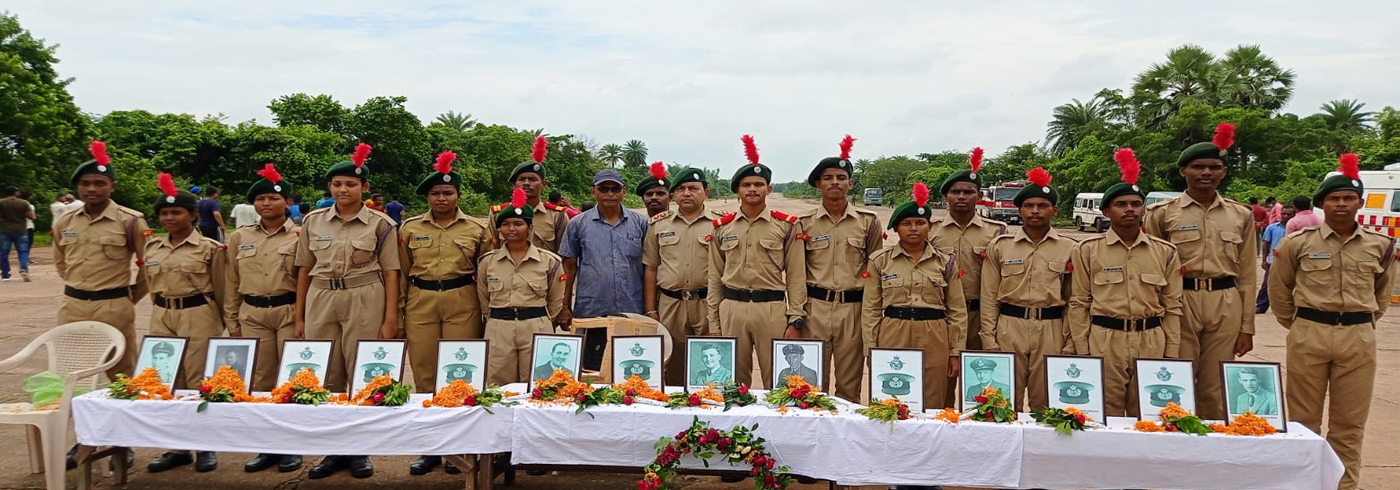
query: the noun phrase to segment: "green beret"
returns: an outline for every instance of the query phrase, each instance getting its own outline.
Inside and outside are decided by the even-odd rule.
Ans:
[[[443,173],[435,171],[425,175],[417,187],[417,194],[426,196],[432,188],[437,185],[450,185],[459,190],[461,187],[461,177],[454,172]]]
[[[1336,173],[1325,178],[1312,198],[1315,206],[1320,206],[1327,195],[1333,192],[1346,190],[1355,192],[1360,196],[1364,196],[1364,187],[1362,183],[1359,179],[1354,179],[1340,173]]]
[[[1108,209],[1111,202],[1115,198],[1126,195],[1137,195],[1145,199],[1146,194],[1140,187],[1134,184],[1129,184],[1125,182],[1118,182],[1111,186],[1105,191],[1100,204],[1100,210],[1104,210]]]
[[[919,206],[912,200],[901,203],[895,208],[891,217],[887,229],[893,229],[903,219],[911,217],[918,217],[932,220],[933,211],[931,207],[927,206]]]
[[[279,194],[286,198],[290,199],[293,193],[292,185],[285,181],[280,181],[275,184],[265,178],[263,178],[251,185],[246,194],[246,199],[248,203],[252,203],[258,195],[265,194]]]
[[[853,171],[852,164],[849,159],[844,159],[837,157],[828,157],[821,160],[808,176],[807,183],[812,186],[816,187],[824,170],[830,168],[836,168],[845,171],[850,176]]]
[[[357,177],[364,181],[368,178],[368,166],[356,166],[351,160],[344,160],[334,164],[325,172],[325,179],[328,181],[337,176]]]
[[[495,211],[494,222],[495,227],[498,229],[506,218],[515,217],[524,219],[527,224],[532,223],[534,213],[534,209],[528,205],[524,205],[518,208],[507,203],[499,206]]]
[[[542,181],[546,178],[546,171],[543,165],[534,161],[528,161],[515,166],[509,177],[508,182],[513,184],[517,177],[523,173],[536,173]]]
[[[646,191],[652,187],[661,187],[666,189],[669,191],[670,188],[668,184],[672,184],[669,179],[659,179],[649,175],[637,185],[634,191],[636,195],[643,196]]]
[[[93,141],[90,145],[89,150],[94,158],[77,166],[70,178],[70,183],[75,186],[80,176],[87,174],[94,174],[103,175],[115,181],[115,174],[106,150],[106,144],[100,141]]]
[[[1227,152],[1221,149],[1211,142],[1200,142],[1192,145],[1185,149],[1179,156],[1177,163],[1178,167],[1184,166],[1197,159],[1212,159],[1223,160]]]
[[[170,207],[181,207],[195,213],[199,200],[197,196],[185,190],[178,190],[175,196],[169,196],[163,195],[157,199],[154,205],[154,212],[159,213],[163,208]]]
[[[1030,184],[1021,189],[1013,198],[1014,205],[1019,208],[1025,200],[1035,197],[1045,198],[1051,201],[1052,205],[1058,202],[1058,194],[1056,190],[1049,186],[1041,186]]]
[[[771,184],[772,172],[770,168],[761,164],[747,164],[740,167],[735,173],[731,179],[730,187],[732,192],[738,192],[739,183],[743,178],[751,176],[758,176],[763,178],[765,182]]]
[[[940,189],[940,195],[947,195],[952,185],[958,182],[969,182],[975,185],[980,189],[982,185],[980,174],[969,169],[964,169],[955,172],[945,179]]]
[[[698,169],[688,167],[677,172],[671,179],[669,190],[673,192],[682,184],[690,182],[697,182],[707,187],[706,173]]]

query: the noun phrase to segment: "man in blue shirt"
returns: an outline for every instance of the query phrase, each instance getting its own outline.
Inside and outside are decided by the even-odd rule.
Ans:
[[[1270,304],[1268,293],[1268,276],[1271,265],[1274,259],[1274,251],[1279,246],[1279,242],[1286,236],[1286,225],[1296,214],[1296,208],[1289,204],[1284,206],[1280,214],[1280,220],[1266,227],[1261,237],[1262,243],[1261,248],[1265,250],[1261,265],[1265,272],[1259,294],[1256,299],[1256,312],[1261,315],[1268,311]]]
[[[335,204],[335,200],[331,196],[329,192],[323,192],[322,198],[316,202],[316,207],[317,209],[330,207]]]
[[[396,224],[402,225],[402,214],[405,208],[405,206],[399,202],[396,196],[391,196],[389,201],[385,206],[385,212],[394,220]]]
[[[566,230],[559,253],[562,257],[567,279],[565,290],[564,307],[557,320],[558,324],[567,327],[575,314],[587,318],[623,313],[641,314],[643,310],[643,282],[644,266],[641,260],[643,241],[648,224],[647,218],[640,213],[622,208],[622,201],[627,192],[621,176],[616,170],[606,169],[597,173],[593,181],[592,194],[598,206],[573,218]],[[578,291],[575,301],[575,283],[582,284]]]
[[[198,227],[201,235],[215,240],[222,241],[222,232],[225,227],[221,211],[221,207],[218,201],[219,191],[216,187],[211,185],[204,188],[206,197],[197,203]]]

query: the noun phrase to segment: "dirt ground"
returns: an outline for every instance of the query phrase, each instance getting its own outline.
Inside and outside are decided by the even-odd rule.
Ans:
[[[187,466],[158,475],[145,473],[143,464],[159,455],[159,450],[140,448],[127,486],[131,488],[176,489],[203,487],[234,489],[322,489],[351,490],[384,487],[394,488],[435,489],[462,488],[462,480],[437,472],[428,476],[410,477],[407,467],[412,457],[375,457],[376,475],[372,478],[358,481],[343,473],[321,480],[306,480],[306,471],[316,459],[308,457],[306,466],[298,473],[281,474],[273,470],[252,474],[244,473],[241,467],[251,454],[220,453],[220,469],[200,475]],[[1400,389],[1400,358],[1395,355],[1400,346],[1400,321],[1394,313],[1381,321],[1376,334],[1379,362],[1375,393],[1367,429],[1361,489],[1400,489]],[[54,270],[51,249],[46,247],[33,250],[32,283],[23,283],[16,279],[0,285],[0,358],[11,356],[40,334],[55,325],[55,313],[61,302],[62,284]],[[30,474],[22,427],[0,426],[0,463],[0,489],[40,489],[44,487],[42,474]],[[534,477],[521,473],[514,487],[523,490],[569,488],[580,490],[634,488],[638,473],[597,473],[571,472]],[[1284,331],[1269,314],[1258,316],[1255,349],[1244,360],[1284,362]],[[21,379],[46,368],[41,355],[13,371],[0,373],[0,403],[22,400]],[[753,481],[725,485],[716,477],[685,477],[681,486],[695,490],[752,488]],[[774,208],[790,213],[809,209],[815,204],[773,196],[770,201]],[[137,305],[137,331],[143,335],[149,323],[150,298]],[[98,488],[111,488],[111,479],[94,470]],[[719,209],[734,209],[736,202],[713,202]],[[889,217],[890,208],[873,208],[882,216],[882,223]],[[793,489],[826,488],[822,485],[793,485]],[[77,475],[68,473],[69,488],[73,486]]]

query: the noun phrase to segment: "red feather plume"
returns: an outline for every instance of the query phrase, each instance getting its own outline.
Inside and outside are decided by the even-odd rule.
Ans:
[[[1034,185],[1040,187],[1048,187],[1053,177],[1042,167],[1036,167],[1026,172],[1027,179]]]
[[[158,187],[167,197],[176,197],[178,190],[171,174],[163,172],[158,175]]]
[[[970,162],[972,172],[978,172],[983,162],[984,149],[978,147],[974,147],[971,153]]]
[[[282,179],[279,172],[276,169],[273,163],[266,163],[264,169],[257,171],[256,173],[271,183],[275,184],[279,183]]]
[[[1233,146],[1236,126],[1230,123],[1222,123],[1217,126],[1215,134],[1212,143],[1218,148],[1223,151]]]
[[[922,182],[917,182],[913,185],[912,196],[914,201],[917,206],[922,207],[926,206],[930,198],[930,192],[928,187]]]
[[[1357,155],[1353,153],[1348,153],[1340,156],[1338,171],[1350,179],[1359,180],[1359,159]]]
[[[667,174],[666,168],[664,162],[658,161],[651,164],[649,171],[650,175],[656,179],[660,180],[665,178]]]
[[[109,165],[110,160],[105,143],[101,141],[93,140],[90,145],[90,152],[96,162],[100,165]]]
[[[1137,183],[1141,167],[1140,164],[1131,148],[1121,148],[1115,153],[1114,158],[1120,168],[1120,172],[1123,182],[1133,185]]]
[[[759,165],[759,154],[752,136],[747,134],[740,137],[744,145],[746,157],[750,164],[755,166]]]
[[[512,196],[510,206],[517,209],[523,208],[526,204],[526,195],[523,189],[517,188],[512,192]]]
[[[840,159],[845,160],[849,160],[851,150],[856,139],[851,136],[852,135],[847,134],[840,143]]]
[[[369,144],[363,143],[359,143],[356,148],[353,156],[352,157],[352,161],[356,167],[362,167],[372,150],[372,148]]]
[[[439,173],[448,174],[452,172],[452,164],[456,158],[455,152],[449,151],[442,151],[437,157],[434,166],[434,170]]]
[[[533,145],[531,156],[536,163],[543,163],[547,154],[547,140],[545,136],[541,135],[536,137],[536,139]]]

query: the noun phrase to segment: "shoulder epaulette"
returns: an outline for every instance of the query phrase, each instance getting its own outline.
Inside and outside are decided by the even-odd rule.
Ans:
[[[1144,235],[1148,237],[1149,241],[1152,241],[1161,244],[1169,246],[1174,252],[1177,247],[1171,242],[1153,235],[1144,233]]]
[[[1099,234],[1097,235],[1089,236],[1079,241],[1078,243],[1083,244],[1094,241],[1106,239],[1104,234]]]
[[[563,211],[566,209],[562,206],[547,201],[543,203],[545,208],[555,211]]]
[[[788,215],[779,211],[775,210],[770,210],[770,214],[773,218],[791,223],[795,223],[799,220],[796,216]]]
[[[331,205],[330,207],[320,208],[313,210],[306,214],[306,216],[317,214],[324,214],[335,208]]]
[[[719,218],[712,220],[713,226],[718,227],[727,224],[733,221],[736,217],[738,213],[729,213],[724,215]]]
[[[707,212],[717,217],[722,217],[728,214],[719,209],[713,208],[707,208]]]
[[[140,217],[144,214],[134,209],[128,208],[117,204],[118,211],[123,212],[132,216]]]
[[[865,208],[857,207],[852,206],[856,213],[861,214],[866,214],[874,216],[878,216],[879,215],[875,212]]]
[[[491,206],[490,205],[489,211],[493,213],[499,212],[503,210],[507,205],[506,203],[501,203],[503,204],[499,204]]]
[[[670,211],[663,211],[663,212],[649,218],[649,223],[655,223],[670,217],[671,215]]]
[[[1168,203],[1175,202],[1176,198],[1171,199],[1159,201],[1146,206],[1146,209],[1150,210],[1155,209],[1161,208],[1167,205]]]

